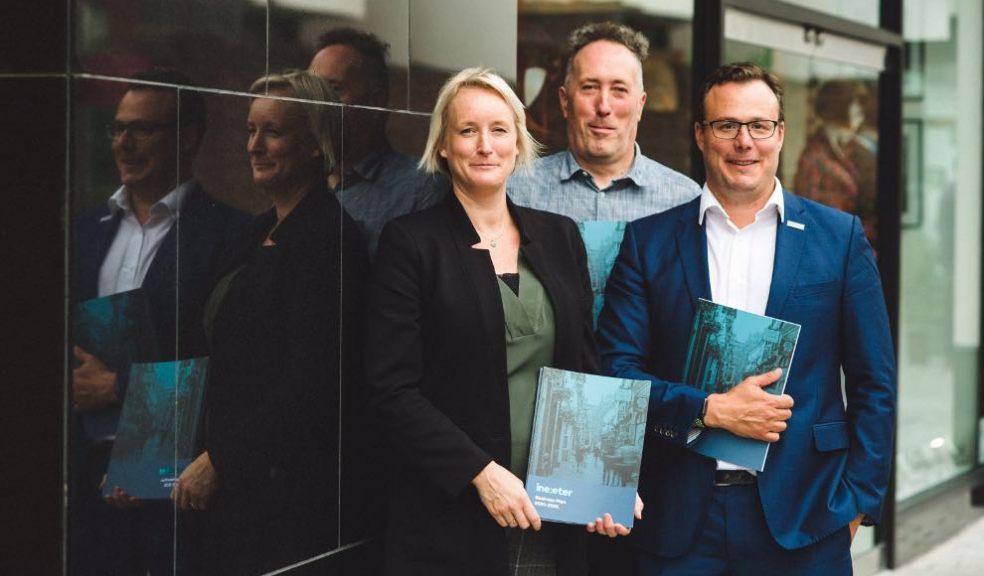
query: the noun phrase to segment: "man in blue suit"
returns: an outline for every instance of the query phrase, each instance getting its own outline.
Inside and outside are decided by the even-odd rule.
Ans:
[[[749,63],[726,65],[711,73],[700,91],[694,133],[705,160],[707,179],[701,197],[674,209],[630,223],[606,291],[606,303],[599,322],[599,340],[604,368],[614,376],[652,381],[647,439],[639,487],[647,512],[631,533],[642,575],[851,574],[850,542],[858,525],[878,522],[889,478],[895,411],[895,367],[892,341],[877,267],[858,218],[784,192],[776,174],[784,133],[781,83],[777,77]],[[761,389],[781,377],[779,371],[749,377],[724,394],[709,394],[681,383],[695,308],[699,297],[803,326],[783,396],[774,396]],[[701,456],[687,447],[704,426],[772,443],[764,472],[759,473]]]

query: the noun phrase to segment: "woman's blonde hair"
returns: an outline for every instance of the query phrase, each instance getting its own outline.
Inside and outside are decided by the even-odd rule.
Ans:
[[[512,110],[517,130],[517,142],[518,152],[516,160],[516,167],[525,169],[537,158],[541,145],[532,137],[527,128],[524,106],[505,80],[487,68],[475,67],[462,70],[446,82],[440,90],[430,122],[428,138],[425,150],[418,167],[428,172],[441,172],[450,176],[447,160],[440,155],[440,150],[446,146],[446,134],[450,104],[463,88],[480,88],[494,91],[505,101]]]
[[[269,75],[259,78],[250,86],[249,93],[257,95],[265,95],[272,91],[284,90],[292,97],[304,100],[331,103],[339,102],[338,96],[326,80],[305,71],[289,70],[282,73]],[[332,135],[338,128],[335,110],[329,106],[307,103],[297,103],[303,106],[307,117],[309,130],[322,154],[324,175],[331,174],[335,169],[336,161]]]

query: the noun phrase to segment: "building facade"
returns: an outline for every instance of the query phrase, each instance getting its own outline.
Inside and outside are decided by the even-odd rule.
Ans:
[[[854,545],[856,572],[863,575],[907,562],[981,514],[984,497],[984,402],[981,355],[982,158],[984,154],[984,10],[976,0],[579,0],[519,0],[510,3],[469,0],[252,0],[194,1],[70,0],[19,6],[1,24],[0,87],[8,209],[3,215],[9,327],[3,367],[7,403],[3,457],[6,478],[5,517],[13,529],[3,572],[58,574],[73,564],[67,543],[72,498],[66,495],[74,420],[69,382],[73,365],[69,337],[73,221],[120,186],[106,129],[133,73],[155,65],[181,70],[191,81],[163,87],[179,96],[190,91],[205,97],[209,127],[193,165],[196,178],[220,201],[255,215],[270,205],[251,181],[246,151],[250,83],[267,73],[308,66],[322,31],[348,25],[372,32],[389,44],[386,136],[398,153],[420,156],[438,88],[455,71],[478,64],[492,67],[514,84],[528,111],[528,125],[550,152],[566,147],[566,135],[556,93],[563,79],[564,39],[570,30],[589,21],[611,19],[640,29],[652,41],[644,72],[648,97],[637,140],[643,153],[702,182],[700,158],[692,142],[693,96],[703,75],[722,62],[748,59],[781,75],[786,83],[786,139],[780,163],[780,180],[794,192],[860,215],[878,256],[897,350],[899,382],[896,456],[890,505],[878,528],[863,528]],[[373,540],[343,527],[322,552],[281,573],[288,574],[354,564],[373,550]],[[354,144],[379,107],[337,103],[337,142]]]

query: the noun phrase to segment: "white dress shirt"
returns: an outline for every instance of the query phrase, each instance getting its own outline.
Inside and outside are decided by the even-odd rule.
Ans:
[[[102,263],[99,274],[98,293],[100,297],[134,289],[140,287],[166,235],[176,220],[183,201],[191,189],[191,181],[180,185],[155,203],[150,210],[150,217],[142,226],[131,208],[129,195],[123,186],[113,194],[108,201],[110,213],[106,218],[113,218],[118,212],[123,211],[118,229]]]
[[[704,225],[707,242],[708,269],[712,300],[716,303],[761,315],[765,314],[771,285],[776,245],[777,224],[784,219],[784,204],[781,184],[776,178],[773,192],[762,209],[757,212],[753,222],[740,229],[730,219],[721,204],[705,184],[700,200],[699,223]],[[743,469],[730,463],[718,460],[718,469]]]

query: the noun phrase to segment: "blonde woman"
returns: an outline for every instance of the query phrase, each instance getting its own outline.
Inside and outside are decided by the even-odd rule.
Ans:
[[[303,71],[262,77],[251,86],[252,99],[247,122],[247,149],[254,183],[269,195],[273,206],[255,219],[251,235],[229,259],[226,274],[216,285],[206,307],[206,332],[210,335],[211,355],[207,402],[206,450],[181,476],[172,496],[179,507],[209,511],[206,552],[209,574],[260,574],[332,549],[339,542],[339,420],[342,385],[356,384],[341,346],[355,342],[352,334],[342,335],[342,329],[358,328],[360,278],[368,263],[363,240],[325,183],[334,168],[332,110],[327,104],[296,101],[331,102],[336,97],[325,81]]]
[[[592,334],[592,298],[584,248],[575,224],[567,218],[514,205],[506,198],[506,178],[535,158],[537,145],[526,129],[523,107],[504,79],[485,69],[467,68],[449,80],[439,94],[421,167],[449,175],[454,192],[434,208],[394,220],[384,228],[372,277],[366,350],[375,424],[397,456],[385,545],[388,575],[584,574],[586,567],[583,527],[542,523],[524,490],[538,368],[546,365],[593,372],[597,365]],[[627,532],[608,517],[589,527],[613,536]]]

